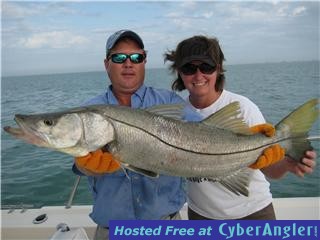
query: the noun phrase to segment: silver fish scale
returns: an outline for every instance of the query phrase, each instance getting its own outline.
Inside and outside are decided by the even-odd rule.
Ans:
[[[230,172],[233,172],[254,162],[265,148],[273,143],[274,139],[260,135],[248,136],[238,135],[226,130],[216,128],[202,124],[190,123],[185,123],[178,121],[151,114],[144,111],[129,111],[127,109],[121,113],[110,115],[111,110],[107,115],[112,122],[116,133],[116,143],[112,152],[121,157],[122,161],[147,170],[165,174],[189,177],[195,176],[204,177],[220,177]]]

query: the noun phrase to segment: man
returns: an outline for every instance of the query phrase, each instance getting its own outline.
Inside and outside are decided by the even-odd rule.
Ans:
[[[162,176],[155,179],[143,176],[137,173],[128,170],[124,171],[117,171],[120,167],[118,163],[114,161],[109,153],[104,153],[100,150],[82,158],[76,158],[75,164],[78,169],[87,175],[96,175],[100,173],[110,172],[102,175],[88,177],[89,183],[93,196],[93,210],[90,216],[98,225],[94,239],[108,239],[108,228],[109,220],[124,219],[180,219],[179,211],[186,200],[182,185],[183,181],[180,177]],[[105,67],[111,83],[106,92],[86,102],[85,105],[100,104],[115,104],[127,106],[134,108],[145,108],[161,104],[173,104],[182,103],[183,99],[171,91],[155,89],[144,85],[146,57],[146,53],[143,42],[139,36],[134,32],[129,30],[120,30],[109,37],[106,46],[106,58],[104,61]]]

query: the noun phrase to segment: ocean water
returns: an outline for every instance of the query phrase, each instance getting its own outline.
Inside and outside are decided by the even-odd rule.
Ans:
[[[11,137],[1,129],[1,206],[27,204],[37,207],[45,205],[62,205],[66,203],[76,178],[71,169],[73,162],[73,158],[65,154],[33,146]],[[225,88],[248,97],[259,106],[267,121],[275,124],[296,107],[311,98],[320,97],[319,86],[320,82],[319,61],[309,62],[291,62],[260,64],[234,65],[226,66],[226,84]],[[13,116],[17,113],[36,113],[54,111],[77,106],[86,100],[102,92],[110,82],[104,71],[98,72],[58,74],[11,77],[2,77],[1,82],[1,126],[14,125]],[[320,164],[318,156],[318,165],[314,173],[301,178],[289,174],[280,180],[271,180],[271,190],[274,197],[291,197],[320,196]],[[146,76],[146,84],[161,88],[170,89],[174,77],[165,69],[147,69]],[[74,204],[91,204],[91,197],[85,177],[82,177],[74,199]],[[312,135],[320,135],[319,120],[311,131]],[[319,152],[319,142],[313,142],[313,147]],[[187,92],[182,92],[181,96],[186,96]]]

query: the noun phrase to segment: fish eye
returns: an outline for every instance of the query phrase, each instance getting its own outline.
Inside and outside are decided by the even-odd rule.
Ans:
[[[52,126],[54,124],[53,120],[47,119],[46,119],[43,121],[45,125],[50,126]]]

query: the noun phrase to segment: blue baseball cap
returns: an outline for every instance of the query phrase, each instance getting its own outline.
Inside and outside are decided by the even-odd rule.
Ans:
[[[119,40],[122,38],[127,37],[137,42],[141,49],[144,49],[144,45],[142,40],[138,34],[130,30],[124,29],[125,30],[120,30],[111,35],[108,39],[106,43],[106,53],[107,57],[110,51],[114,46],[117,42]]]

